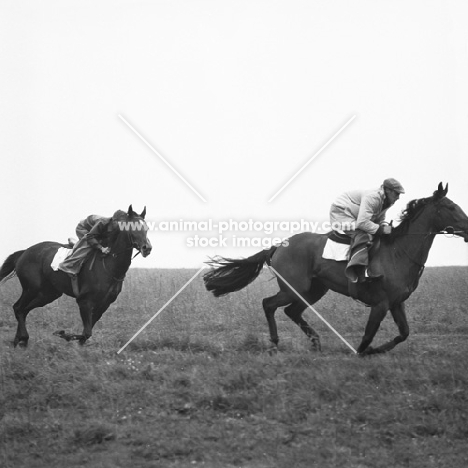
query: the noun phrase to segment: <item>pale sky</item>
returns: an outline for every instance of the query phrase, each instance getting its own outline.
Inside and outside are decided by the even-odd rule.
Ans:
[[[146,204],[148,221],[192,220],[327,220],[330,203],[344,190],[378,187],[386,177],[398,178],[407,190],[390,214],[396,217],[410,199],[430,196],[440,181],[450,184],[448,196],[468,213],[468,3],[464,1],[345,1],[183,0],[149,1],[2,1],[0,5],[0,91],[1,157],[0,194],[4,210],[0,258],[44,240],[67,241],[79,220],[90,214],[109,215],[132,204],[139,213]],[[251,255],[260,248],[200,248],[188,248],[186,239],[198,233],[150,232],[154,252],[147,258],[136,257],[133,267],[199,267],[210,256],[217,254],[239,257]],[[427,265],[468,264],[468,246],[460,239],[436,238]],[[118,115],[123,117],[208,201],[204,202],[130,130]],[[268,200],[354,115],[354,120],[269,204]]]

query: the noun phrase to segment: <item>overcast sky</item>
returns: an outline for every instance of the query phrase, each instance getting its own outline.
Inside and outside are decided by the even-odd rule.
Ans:
[[[330,203],[345,189],[378,187],[386,177],[397,177],[407,190],[390,214],[395,218],[409,200],[431,195],[440,181],[449,183],[449,197],[468,212],[468,3],[464,1],[344,1],[189,0],[145,1],[2,1],[0,5],[0,113],[1,197],[3,208],[1,258],[43,240],[67,241],[79,220],[90,214],[108,215],[131,204],[138,213],[146,206],[148,221],[253,219],[259,221],[327,220]],[[210,256],[220,254],[239,257],[252,254],[260,248],[197,248],[187,247],[187,238],[198,233],[150,232],[154,252],[147,259],[136,258],[134,267],[198,267]],[[427,265],[468,264],[468,247],[461,239],[436,238]],[[272,202],[268,200],[347,123],[351,122]],[[156,154],[131,130],[122,117],[159,153]],[[168,168],[161,156],[180,174]]]

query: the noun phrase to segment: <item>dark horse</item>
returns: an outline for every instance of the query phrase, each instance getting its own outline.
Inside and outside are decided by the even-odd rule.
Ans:
[[[116,222],[110,235],[108,245],[110,252],[106,257],[98,253],[89,257],[83,265],[78,276],[80,286],[78,298],[74,295],[70,277],[62,271],[54,271],[50,265],[59,247],[66,247],[57,242],[43,242],[14,253],[7,258],[0,269],[0,281],[16,272],[23,290],[21,296],[13,307],[18,324],[14,345],[27,346],[29,337],[26,327],[26,317],[32,309],[44,306],[59,298],[63,294],[76,298],[84,327],[82,335],[72,335],[59,332],[59,336],[68,340],[78,340],[82,345],[92,336],[92,329],[101,316],[116,299],[120,292],[125,275],[131,263],[133,247],[145,257],[149,255],[152,248],[147,236],[148,228],[144,220],[146,209],[139,215],[130,206],[127,213],[120,211],[118,216],[113,218]]]
[[[461,208],[446,197],[448,186],[444,189],[440,183],[433,196],[409,202],[402,216],[402,221],[389,236],[381,237],[379,254],[384,277],[377,280],[353,285],[354,290],[350,289],[344,272],[346,263],[323,259],[322,254],[327,238],[326,234],[301,233],[290,238],[288,246],[281,246],[262,251],[246,259],[230,259],[219,257],[209,262],[214,268],[204,275],[205,287],[217,297],[242,289],[258,276],[265,262],[279,273],[278,283],[281,290],[275,295],[264,299],[263,306],[269,327],[271,340],[276,347],[279,342],[274,314],[277,308],[286,306],[285,312],[308,336],[315,348],[320,349],[319,336],[301,316],[307,305],[279,278],[283,278],[310,304],[315,304],[329,289],[347,296],[351,295],[371,307],[370,314],[363,338],[357,350],[358,354],[369,354],[389,351],[408,338],[409,329],[405,313],[404,302],[417,287],[435,235],[444,232],[460,235],[468,243],[468,218]],[[389,309],[399,330],[399,335],[392,340],[374,349],[370,345],[380,325]]]

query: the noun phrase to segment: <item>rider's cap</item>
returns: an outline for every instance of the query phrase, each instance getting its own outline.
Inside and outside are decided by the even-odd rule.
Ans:
[[[402,185],[396,179],[392,178],[389,178],[384,180],[383,185],[385,187],[393,190],[398,193],[405,193],[405,191]]]

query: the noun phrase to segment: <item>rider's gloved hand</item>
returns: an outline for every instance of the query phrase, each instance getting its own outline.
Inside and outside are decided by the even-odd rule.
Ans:
[[[386,223],[382,223],[379,227],[378,231],[377,232],[378,235],[387,235],[391,234],[392,230],[392,226],[390,224]]]

